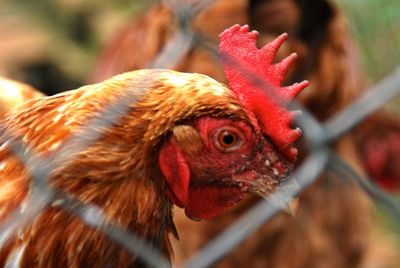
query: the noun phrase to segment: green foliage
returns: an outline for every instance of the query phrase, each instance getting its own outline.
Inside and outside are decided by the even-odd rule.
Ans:
[[[377,81],[392,71],[400,62],[400,0],[336,0],[340,7],[342,7],[346,14],[351,28],[356,37],[362,52],[361,54],[366,72],[371,82]]]

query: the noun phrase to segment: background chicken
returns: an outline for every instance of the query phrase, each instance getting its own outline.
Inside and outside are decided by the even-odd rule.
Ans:
[[[297,153],[292,143],[301,135],[299,129],[291,129],[292,114],[275,99],[277,95],[288,101],[309,84],[305,82],[285,87],[279,85],[294,59],[293,55],[280,63],[272,64],[276,51],[287,36],[281,36],[261,50],[255,49],[256,35],[238,24],[221,34],[221,54],[230,53],[254,72],[264,75],[269,86],[267,91],[257,87],[244,77],[238,77],[236,69],[224,62],[229,88],[206,76],[198,74],[187,74],[166,70],[143,70],[121,74],[101,83],[87,86],[58,95],[30,100],[8,115],[2,122],[2,140],[11,135],[27,148],[24,154],[33,153],[38,157],[47,157],[51,168],[69,148],[81,144],[72,138],[88,125],[101,137],[87,148],[82,148],[68,156],[68,161],[52,169],[48,181],[55,188],[72,195],[81,202],[95,205],[103,209],[106,218],[119,226],[142,236],[152,245],[167,254],[171,251],[168,233],[176,234],[171,211],[173,204],[183,208],[187,216],[193,219],[205,219],[217,216],[243,199],[247,193],[266,194],[275,190],[288,177]],[[46,207],[16,234],[1,240],[0,266],[45,267],[101,267],[108,266],[122,267],[143,266],[141,262],[118,245],[110,243],[104,234],[82,223],[80,219],[54,205]],[[35,176],[13,151],[13,142],[3,141],[0,151],[0,220],[5,221],[28,197],[30,180]],[[103,115],[105,107],[113,107],[112,111],[119,116],[111,127],[91,125],[92,120]],[[245,51],[265,64],[250,62],[240,53]]]
[[[381,113],[368,119],[360,128],[356,137],[356,143],[361,152],[362,162],[364,167],[375,183],[383,189],[391,193],[399,193],[400,187],[400,172],[399,168],[400,162],[400,121],[398,116],[390,116],[384,113]],[[377,127],[379,127],[379,131],[375,131]]]
[[[358,60],[357,49],[349,35],[344,18],[330,2],[322,0],[303,1],[287,0],[266,1],[262,0],[242,0],[228,1],[220,0],[209,7],[193,21],[193,27],[210,39],[215,41],[219,31],[231,23],[248,23],[260,32],[259,44],[263,44],[281,32],[288,32],[290,36],[289,41],[281,52],[281,57],[291,51],[299,52],[299,59],[287,79],[287,83],[303,79],[311,80],[311,88],[300,96],[302,103],[320,120],[326,119],[353,101],[361,92],[364,87]],[[370,262],[364,258],[372,255],[370,251],[371,242],[370,237],[372,208],[368,200],[358,187],[342,180],[333,174],[324,173],[319,180],[301,195],[300,209],[295,217],[279,215],[259,229],[239,247],[218,263],[216,267],[248,266],[253,267],[354,267]],[[156,5],[117,33],[111,41],[107,44],[96,65],[90,80],[97,81],[119,72],[143,67],[150,63],[176,30],[173,25],[175,16],[168,8],[162,5]],[[175,218],[181,235],[181,241],[175,244],[177,264],[192,255],[202,246],[236,220],[253,203],[249,201],[247,205],[238,207],[228,215],[210,221],[197,223],[189,221],[177,210]],[[336,151],[354,168],[362,173],[372,171],[365,142],[370,132],[361,130],[358,134],[348,134],[335,144]],[[225,79],[220,65],[211,54],[201,47],[193,47],[175,69],[182,71],[198,72],[207,74],[221,81]],[[385,115],[379,114],[370,128],[378,128],[385,125]],[[392,159],[397,159],[391,146],[385,146],[384,154]],[[384,167],[373,169],[383,175]],[[398,180],[395,174],[391,172],[390,179]],[[374,178],[380,177],[375,173],[371,172]],[[288,258],[288,252],[293,253]]]

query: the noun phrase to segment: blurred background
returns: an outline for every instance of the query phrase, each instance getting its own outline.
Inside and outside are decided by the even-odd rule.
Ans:
[[[2,0],[0,4],[0,31],[1,35],[0,50],[0,75],[29,83],[47,94],[53,94],[64,90],[76,88],[84,83],[94,63],[99,51],[112,34],[125,23],[133,19],[136,14],[144,10],[147,6],[152,5],[151,1],[131,1],[121,0],[113,1],[47,0],[30,1],[28,0],[16,1]]]
[[[48,93],[54,93],[61,90],[74,88],[85,81],[102,47],[113,35],[118,30],[157,1],[121,0],[110,1],[80,0],[38,0],[34,1],[24,0],[15,1],[11,0],[1,0],[0,5],[0,31],[1,35],[0,52],[0,74],[27,82]],[[400,2],[395,0],[356,0],[352,1],[338,0],[332,0],[345,14],[352,33],[360,48],[363,67],[369,84],[372,84],[391,72],[400,63]]]
[[[89,81],[95,67],[99,62],[99,56],[118,32],[155,5],[159,1],[117,0],[112,1],[78,0],[1,0],[0,8],[0,76],[22,81],[32,85],[48,95],[79,87]],[[395,70],[400,64],[400,1],[396,0],[333,0],[328,3],[338,8],[338,12],[343,15],[344,24],[349,28],[350,36],[354,39],[361,63],[357,68],[362,75],[362,83],[364,88],[370,87]],[[373,238],[383,247],[377,247],[371,251],[379,259],[390,258],[390,264],[377,262],[364,265],[366,267],[400,267],[400,223],[378,206],[373,212],[374,217]],[[400,116],[400,98],[395,98],[382,109],[393,118]],[[303,7],[318,1],[294,1]],[[400,198],[395,190],[389,193],[400,202]],[[281,12],[286,7],[283,3],[277,11]],[[312,13],[308,16],[324,16]],[[363,136],[357,141],[362,142]],[[130,49],[135,50],[134,46]]]

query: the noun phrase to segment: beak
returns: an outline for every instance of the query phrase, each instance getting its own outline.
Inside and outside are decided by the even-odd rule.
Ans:
[[[283,209],[283,213],[284,212],[288,214],[293,217],[296,216],[296,215],[298,211],[300,202],[298,197],[294,197],[296,198],[292,198],[292,200],[287,204],[286,208]]]
[[[274,193],[269,196],[268,200],[274,205],[283,211],[291,216],[295,216],[298,210],[300,201],[298,197],[293,197],[293,194],[297,192],[301,188],[293,177],[289,175],[281,181],[280,185]]]

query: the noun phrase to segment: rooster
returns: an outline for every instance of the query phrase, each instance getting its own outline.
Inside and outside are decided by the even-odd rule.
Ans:
[[[281,185],[289,175],[298,152],[293,144],[300,135],[300,130],[291,128],[293,114],[281,105],[296,96],[309,83],[305,82],[283,87],[281,83],[296,55],[291,56],[279,63],[272,64],[273,58],[288,35],[282,35],[259,50],[256,46],[257,32],[248,32],[248,26],[235,25],[221,34],[220,50],[229,86],[224,85],[204,75],[184,73],[167,70],[140,70],[121,74],[103,82],[53,96],[36,99],[27,102],[3,120],[3,135],[12,135],[37,155],[56,159],[62,153],[64,142],[81,131],[85,125],[112,104],[124,100],[130,110],[110,127],[92,129],[102,137],[88,148],[74,154],[71,161],[51,171],[48,181],[51,186],[72,195],[80,201],[101,207],[106,217],[121,227],[141,235],[149,243],[168,256],[171,250],[168,233],[176,234],[171,211],[174,204],[184,209],[190,219],[208,219],[220,215],[251,193],[266,195]],[[43,267],[124,267],[141,266],[141,261],[118,245],[110,244],[105,235],[85,225],[76,217],[56,207],[47,207],[15,235],[0,245],[0,266]],[[0,146],[0,220],[4,221],[28,195],[31,173],[13,152],[9,141]],[[265,78],[266,90],[256,86],[228,62],[232,57],[252,72]]]

